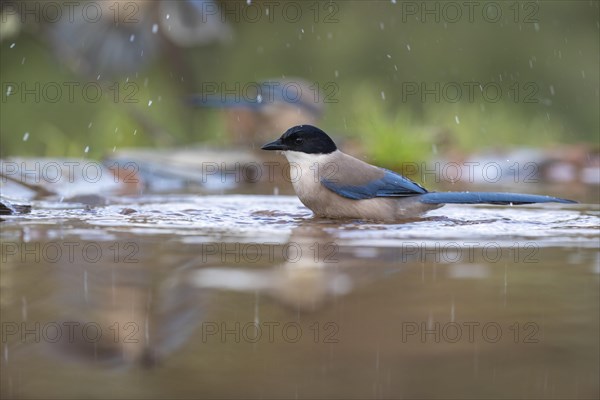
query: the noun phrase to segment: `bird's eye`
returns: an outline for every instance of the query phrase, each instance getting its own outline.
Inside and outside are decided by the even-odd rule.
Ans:
[[[295,144],[299,144],[298,145],[303,143],[304,140],[302,140],[304,139],[299,137],[295,139]]]

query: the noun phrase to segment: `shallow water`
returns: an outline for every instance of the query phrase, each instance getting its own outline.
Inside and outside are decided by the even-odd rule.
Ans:
[[[316,398],[415,398],[458,397],[597,398],[599,394],[600,210],[597,205],[481,206],[445,206],[422,218],[395,224],[318,220],[292,196],[248,196],[146,195],[142,197],[114,198],[108,206],[91,208],[71,203],[36,202],[30,215],[2,218],[1,316],[2,320],[1,387],[3,397],[30,398],[129,397]]]

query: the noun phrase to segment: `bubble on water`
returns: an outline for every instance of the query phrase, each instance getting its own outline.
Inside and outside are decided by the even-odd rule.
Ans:
[[[10,46],[11,49],[15,47],[16,45],[17,44],[13,42]]]
[[[456,124],[460,124],[459,116],[457,115],[455,115],[455,120]]]
[[[148,106],[151,106],[153,102],[154,101],[150,100],[148,102]]]
[[[23,141],[27,141],[29,137],[29,132],[25,132],[23,136],[23,140],[22,138]]]
[[[135,38],[135,34],[131,34],[129,40],[130,42],[134,42]]]
[[[158,24],[154,23],[156,24],[153,24],[152,29],[152,33],[155,34],[158,32],[159,28]]]
[[[88,153],[90,149],[89,145],[88,147],[87,145],[84,150],[84,153]]]

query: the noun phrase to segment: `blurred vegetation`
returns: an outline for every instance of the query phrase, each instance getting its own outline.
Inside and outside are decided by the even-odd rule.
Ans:
[[[258,22],[248,21],[241,12],[247,2],[222,1],[220,6],[232,11],[226,17],[232,33],[231,40],[187,48],[172,47],[130,74],[97,80],[104,88],[99,102],[86,102],[78,90],[73,102],[63,95],[59,102],[33,101],[30,95],[23,102],[19,93],[6,97],[7,83],[13,82],[31,88],[37,83],[96,82],[96,78],[75,73],[50,44],[46,31],[54,26],[29,20],[13,29],[14,21],[3,18],[0,64],[2,91],[0,117],[1,155],[101,157],[115,150],[136,146],[156,147],[185,146],[202,142],[226,146],[225,124],[218,109],[192,109],[183,101],[187,94],[200,92],[206,82],[224,83],[226,87],[269,79],[300,77],[323,88],[331,82],[337,90],[331,91],[321,127],[337,136],[351,135],[362,140],[368,153],[384,165],[434,157],[438,141],[464,152],[483,147],[524,145],[542,147],[558,143],[586,142],[597,146],[600,133],[599,105],[599,1],[502,2],[502,18],[496,23],[482,19],[481,8],[487,3],[479,3],[471,23],[464,14],[459,22],[451,23],[442,12],[438,23],[432,15],[424,22],[406,14],[401,1],[336,1],[334,9],[328,9],[326,2],[318,3],[318,17],[311,2],[298,2],[302,14],[296,23],[283,18],[281,6],[271,10],[273,23],[264,14]],[[407,85],[425,83],[429,89],[437,83],[465,88],[459,101],[405,93]],[[465,82],[493,83],[502,89],[502,99],[488,102],[477,90],[472,101],[466,96]],[[127,83],[135,83],[134,103],[124,102],[129,92]],[[252,1],[254,7],[266,10],[264,2]],[[333,21],[324,21],[334,10]],[[515,17],[514,4],[518,5],[519,15]],[[524,102],[527,95],[536,102]],[[533,18],[525,18],[534,11]]]

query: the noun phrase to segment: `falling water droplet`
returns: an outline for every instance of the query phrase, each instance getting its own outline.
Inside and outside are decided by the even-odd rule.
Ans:
[[[131,34],[129,40],[130,42],[134,42],[135,38],[135,34]]]
[[[11,49],[15,47],[16,45],[17,44],[13,42],[10,46]]]
[[[381,96],[382,100],[383,100],[387,99],[385,98],[385,94],[384,91],[381,91]]]
[[[157,33],[159,28],[158,24],[154,23],[156,24],[153,24],[152,29],[152,33],[155,34]]]
[[[408,43],[406,46],[409,52],[410,50],[411,52],[411,47]]]
[[[7,97],[11,95],[13,87],[9,85],[7,88],[6,97],[7,95]]]
[[[23,136],[23,141],[27,141],[29,137],[29,132],[25,132]]]
[[[85,153],[88,153],[90,148],[88,147],[90,146],[86,146],[84,150]]]
[[[458,115],[455,115],[455,120],[456,124],[460,124],[460,121]]]
[[[153,102],[151,101],[153,100],[149,100],[148,102],[148,106],[151,106]]]

